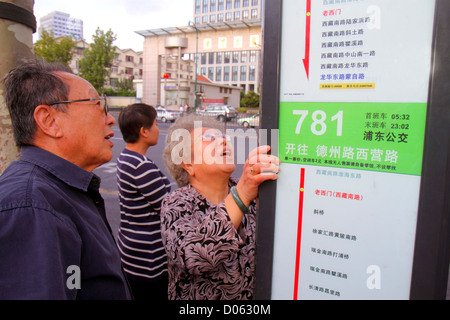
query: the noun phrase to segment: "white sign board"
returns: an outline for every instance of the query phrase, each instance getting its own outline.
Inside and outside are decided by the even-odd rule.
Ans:
[[[283,163],[277,185],[272,290],[272,299],[405,299],[409,298],[420,185],[431,62],[435,1],[425,0],[283,0],[280,87],[279,155]]]

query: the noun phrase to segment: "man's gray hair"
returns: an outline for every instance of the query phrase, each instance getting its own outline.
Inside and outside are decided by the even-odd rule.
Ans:
[[[41,60],[32,60],[18,66],[9,72],[2,80],[5,86],[5,101],[10,114],[13,128],[16,145],[20,147],[33,144],[35,133],[37,128],[34,118],[34,110],[39,105],[46,105],[54,102],[67,100],[69,92],[69,88],[64,82],[56,73],[59,72],[72,72],[68,67],[60,64],[51,64]],[[55,105],[54,108],[64,111],[68,108],[64,105]]]

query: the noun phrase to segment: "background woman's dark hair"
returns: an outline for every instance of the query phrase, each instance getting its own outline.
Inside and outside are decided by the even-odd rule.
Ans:
[[[119,125],[124,141],[128,143],[134,143],[138,141],[140,129],[143,127],[146,128],[150,128],[153,124],[156,118],[157,113],[155,109],[151,106],[146,104],[138,103],[129,106],[123,109],[120,114],[118,119]]]
[[[34,60],[23,64],[13,69],[2,79],[5,86],[5,101],[11,117],[16,145],[20,147],[33,144],[36,128],[36,124],[34,120],[34,111],[37,106],[42,105],[46,105],[58,101],[63,101],[68,100],[69,89],[63,81],[54,72],[72,72],[67,67],[57,64],[50,64],[44,61],[38,60]],[[54,107],[62,111],[68,110],[66,105],[57,105]]]

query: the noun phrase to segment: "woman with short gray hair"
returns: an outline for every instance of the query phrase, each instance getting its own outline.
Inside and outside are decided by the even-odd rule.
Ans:
[[[184,132],[190,134],[194,129],[196,124],[204,127],[217,129],[222,131],[224,127],[223,123],[218,121],[211,117],[194,115],[190,115],[188,116],[180,117],[169,129],[166,140],[166,146],[163,152],[163,156],[165,164],[171,175],[179,187],[186,186],[189,182],[188,174],[181,166],[181,162],[176,160],[184,157],[177,154],[172,156],[172,154],[178,151],[181,145],[181,150],[190,150],[191,141],[185,139],[180,142],[176,137],[182,136]],[[184,156],[189,157],[191,154],[185,154]]]
[[[256,220],[256,201],[259,185],[268,180],[277,180],[280,162],[278,158],[268,154],[270,146],[261,146],[251,152],[244,166],[242,175],[238,182],[230,177],[236,168],[234,161],[234,151],[227,136],[222,133],[223,124],[211,118],[199,116],[180,117],[170,129],[167,137],[164,158],[167,167],[180,188],[170,193],[163,201],[161,211],[161,229],[163,241],[168,257],[169,281],[169,299],[253,299]]]

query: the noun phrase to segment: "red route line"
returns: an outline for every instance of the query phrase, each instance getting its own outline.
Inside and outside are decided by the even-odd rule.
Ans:
[[[309,75],[310,55],[310,44],[311,38],[310,40],[311,34],[311,0],[307,0],[306,19],[306,26],[305,47],[305,57],[303,60],[304,65],[307,77],[307,79],[309,79]]]
[[[300,257],[301,246],[302,226],[303,208],[304,188],[305,172],[305,168],[301,168],[300,182],[299,201],[298,222],[297,239],[296,258],[295,271],[294,294],[293,299],[298,300],[299,275]]]

